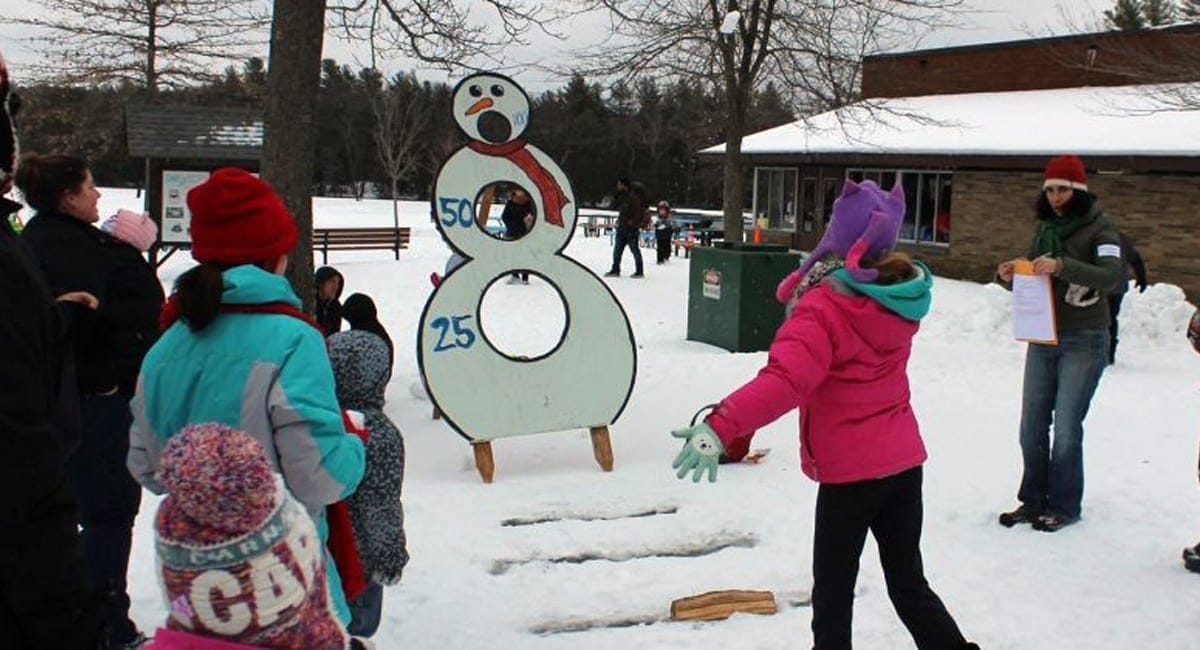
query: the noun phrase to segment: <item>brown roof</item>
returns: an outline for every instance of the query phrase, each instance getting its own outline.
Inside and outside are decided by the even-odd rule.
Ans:
[[[256,160],[261,157],[263,137],[263,116],[256,109],[179,105],[128,105],[125,110],[127,146],[130,155],[136,157],[189,159]]]

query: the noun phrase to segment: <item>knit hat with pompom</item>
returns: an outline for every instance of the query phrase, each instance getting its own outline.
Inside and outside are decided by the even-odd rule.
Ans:
[[[323,547],[309,514],[290,496],[271,465],[262,446],[248,434],[215,422],[188,426],[167,441],[155,477],[168,493],[161,503],[155,518],[156,546],[161,580],[169,607],[168,630],[264,648],[347,648],[350,641],[332,610],[326,578]]]

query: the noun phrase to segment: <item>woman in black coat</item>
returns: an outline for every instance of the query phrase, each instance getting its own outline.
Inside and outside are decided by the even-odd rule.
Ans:
[[[85,560],[93,588],[102,594],[108,647],[125,647],[144,638],[128,616],[129,604],[126,581],[134,521],[142,492],[125,467],[132,418],[129,406],[143,356],[158,337],[157,319],[164,300],[162,287],[152,268],[136,249],[93,226],[99,218],[98,201],[100,196],[85,160],[69,156],[24,156],[18,169],[16,184],[36,214],[22,234],[36,255],[53,293],[84,291],[95,296],[100,306],[87,318],[76,318],[71,329],[83,420],[81,448],[68,460],[68,476],[79,505]]]
[[[96,307],[95,297],[82,293],[66,293],[54,299],[32,253],[18,235],[9,218],[23,206],[4,197],[12,188],[17,144],[11,119],[16,111],[4,62],[0,57],[0,303],[0,349],[5,350],[0,369],[0,532],[0,647],[15,650],[58,648],[65,650],[95,650],[99,631],[98,615],[87,592],[74,497],[66,479],[65,461],[79,441],[79,406],[64,324],[72,308],[85,311]]]

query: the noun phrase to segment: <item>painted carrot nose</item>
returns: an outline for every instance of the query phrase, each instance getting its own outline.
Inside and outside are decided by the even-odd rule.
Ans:
[[[482,98],[471,106],[466,112],[467,116],[473,115],[485,109],[493,107],[494,101],[490,98]]]

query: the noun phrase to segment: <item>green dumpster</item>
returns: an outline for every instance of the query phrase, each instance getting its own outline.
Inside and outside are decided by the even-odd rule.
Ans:
[[[713,344],[733,352],[749,352],[767,350],[784,315],[784,306],[775,300],[775,289],[780,280],[799,266],[800,255],[781,245],[736,244],[723,242],[710,247],[697,247],[692,249],[690,261],[687,339]]]

